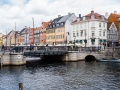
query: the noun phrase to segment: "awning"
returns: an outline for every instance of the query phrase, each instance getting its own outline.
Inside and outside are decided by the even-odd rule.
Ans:
[[[87,40],[85,38],[84,43],[87,43]]]
[[[102,39],[98,40],[101,42],[102,42]]]
[[[78,41],[81,43],[82,43],[82,40]]]
[[[91,42],[95,42],[95,39],[91,39]]]
[[[103,41],[106,42],[106,40]]]
[[[78,43],[78,40],[76,40],[76,43]]]
[[[75,44],[75,41],[73,41],[72,44]]]

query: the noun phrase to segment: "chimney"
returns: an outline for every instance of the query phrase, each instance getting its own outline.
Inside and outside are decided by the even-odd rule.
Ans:
[[[91,14],[94,14],[94,11],[92,9]]]
[[[108,12],[105,13],[105,18],[108,18]]]
[[[81,18],[81,14],[79,14],[79,18]]]
[[[117,11],[114,11],[114,14],[117,14]]]
[[[58,15],[58,17],[61,17],[61,15]]]
[[[70,13],[69,11],[68,15],[72,14]]]

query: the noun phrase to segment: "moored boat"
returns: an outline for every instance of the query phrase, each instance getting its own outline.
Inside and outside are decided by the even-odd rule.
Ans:
[[[100,59],[102,60],[98,60],[96,61],[105,62],[120,62],[120,59],[115,59],[111,60],[107,59]]]

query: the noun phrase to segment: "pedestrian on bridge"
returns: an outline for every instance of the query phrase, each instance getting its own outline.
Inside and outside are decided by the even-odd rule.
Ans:
[[[48,51],[48,45],[47,43],[45,49],[46,47],[46,51]]]

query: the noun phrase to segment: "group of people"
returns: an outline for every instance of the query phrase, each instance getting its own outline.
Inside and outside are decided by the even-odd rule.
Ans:
[[[34,50],[38,50],[37,45],[35,46],[34,47],[31,43],[30,45],[30,51]],[[47,43],[45,47],[46,51],[48,51],[48,45]]]

